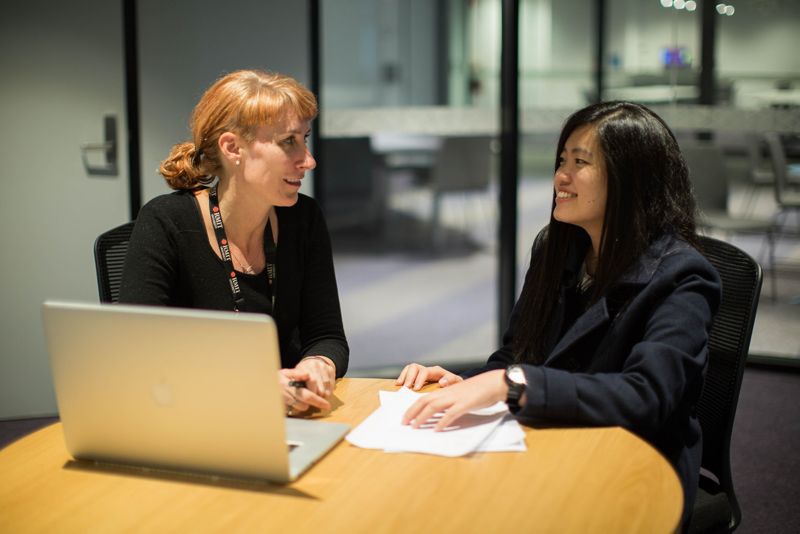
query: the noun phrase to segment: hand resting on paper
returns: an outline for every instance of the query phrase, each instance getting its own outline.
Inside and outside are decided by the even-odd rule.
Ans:
[[[443,412],[442,416],[437,420],[434,430],[441,431],[445,429],[460,417],[471,411],[487,407],[506,399],[508,388],[505,382],[503,369],[486,372],[443,389],[428,393],[415,402],[404,414],[402,420],[402,424],[409,424],[416,429],[424,425],[437,414]]]
[[[435,366],[427,367],[417,363],[413,363],[405,366],[396,381],[396,385],[400,386],[404,386],[414,390],[418,390],[427,383],[432,382],[437,382],[440,387],[446,387],[463,381],[463,378],[439,366]]]

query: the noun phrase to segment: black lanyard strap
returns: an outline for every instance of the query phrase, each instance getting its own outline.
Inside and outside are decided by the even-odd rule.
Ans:
[[[232,260],[229,243],[227,239],[218,200],[217,186],[216,184],[209,189],[209,206],[210,216],[215,235],[222,260],[229,274],[229,282],[234,302],[234,311],[239,311],[244,306],[244,299],[235,269]],[[275,307],[276,283],[276,267],[277,251],[269,220],[268,221],[264,237],[264,248],[266,264],[266,271],[271,300],[270,298],[271,309],[267,312],[272,314]]]

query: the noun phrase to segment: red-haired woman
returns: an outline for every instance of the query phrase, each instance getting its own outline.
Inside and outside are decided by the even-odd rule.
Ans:
[[[255,70],[240,70],[221,77],[203,95],[191,115],[192,141],[176,144],[158,169],[174,192],[154,198],[141,209],[131,238],[118,301],[128,303],[264,313],[273,316],[279,333],[282,365],[281,376],[288,413],[303,412],[312,407],[328,409],[336,377],[342,377],[347,369],[349,351],[342,324],[329,235],[319,206],[310,198],[298,192],[305,174],[317,165],[306,144],[318,108],[314,95],[290,76]],[[305,381],[307,388],[293,387],[293,381]]]

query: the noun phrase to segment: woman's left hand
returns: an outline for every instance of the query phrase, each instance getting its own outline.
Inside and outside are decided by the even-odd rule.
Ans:
[[[332,361],[323,356],[307,356],[300,361],[294,369],[307,373],[309,377],[306,383],[306,388],[323,398],[327,399],[332,395],[335,382],[335,366]]]
[[[506,399],[508,387],[504,381],[504,370],[493,370],[481,374],[443,389],[426,394],[414,403],[403,416],[402,423],[418,428],[429,420],[437,413],[444,412],[443,416],[436,423],[434,431],[442,431],[461,416],[471,411],[489,406]]]

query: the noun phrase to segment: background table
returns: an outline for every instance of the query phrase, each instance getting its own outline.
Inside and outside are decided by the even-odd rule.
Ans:
[[[169,532],[228,531],[263,532],[392,532],[672,532],[679,521],[683,498],[679,480],[667,461],[650,445],[621,428],[563,429],[526,429],[527,453],[482,453],[460,458],[446,458],[417,454],[393,454],[357,448],[344,441],[295,483],[283,486],[265,483],[228,481],[101,467],[71,460],[64,447],[61,424],[54,424],[30,435],[0,451],[0,532],[95,532],[148,531]],[[342,379],[335,388],[332,412],[321,419],[357,424],[377,407],[379,389],[396,390],[392,380]]]

